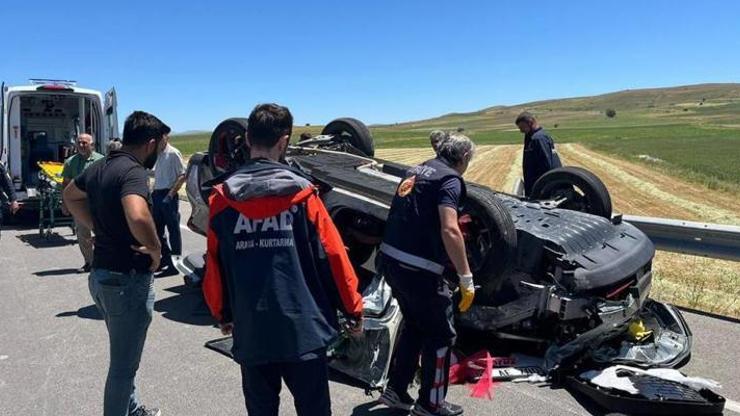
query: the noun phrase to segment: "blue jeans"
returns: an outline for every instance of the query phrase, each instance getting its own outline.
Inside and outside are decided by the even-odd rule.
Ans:
[[[179,201],[178,195],[166,202],[164,201],[169,191],[170,190],[156,190],[152,193],[153,209],[153,216],[162,248],[162,264],[166,266],[172,265],[171,254],[178,255],[182,255],[182,242],[180,226]],[[166,227],[167,237],[165,237],[165,229]]]
[[[154,300],[153,275],[149,273],[118,273],[103,269],[93,269],[89,277],[89,290],[97,308],[105,320],[109,336],[110,360],[104,395],[104,416],[127,416],[139,406],[134,380],[138,369],[149,325],[152,319]]]

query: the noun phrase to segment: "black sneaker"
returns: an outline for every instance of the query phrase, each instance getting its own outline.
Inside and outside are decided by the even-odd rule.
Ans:
[[[386,388],[380,397],[379,396],[378,402],[390,408],[398,409],[406,411],[410,411],[414,404],[414,399],[405,391],[400,394],[396,392],[390,387],[386,387]]]
[[[431,410],[424,406],[418,403],[416,403],[410,413],[411,416],[458,416],[463,414],[464,412],[462,407],[448,402],[444,402],[440,407],[435,410]]]
[[[129,416],[161,416],[161,412],[159,409],[155,408],[148,408],[144,406],[140,406],[134,411],[129,414]]]

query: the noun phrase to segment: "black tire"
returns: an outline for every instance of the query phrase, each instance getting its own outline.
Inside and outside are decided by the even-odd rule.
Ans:
[[[476,299],[476,303],[491,303],[514,264],[517,251],[517,238],[515,226],[509,212],[490,189],[468,184],[467,195],[462,215],[469,214],[473,223],[467,227],[463,226],[468,257],[475,284],[480,286]]]
[[[550,200],[566,198],[558,207],[587,213],[611,219],[612,211],[612,202],[608,191],[605,185],[596,175],[585,169],[577,167],[568,166],[554,169],[546,173],[535,182],[532,191],[531,199],[538,200]]]
[[[214,177],[237,168],[249,159],[249,151],[246,142],[247,118],[230,118],[220,123],[214,130],[210,139],[208,153],[210,168]]]
[[[368,157],[374,157],[374,142],[371,133],[365,124],[358,120],[353,118],[340,118],[332,121],[325,126],[320,134],[325,135],[332,135],[345,137],[348,143]]]

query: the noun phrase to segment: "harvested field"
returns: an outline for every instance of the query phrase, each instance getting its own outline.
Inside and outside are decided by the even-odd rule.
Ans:
[[[592,171],[604,181],[610,191],[616,212],[639,215],[671,218],[736,225],[740,225],[740,197],[731,193],[711,190],[703,186],[676,178],[643,165],[604,155],[574,143],[558,145],[563,164],[581,166]],[[653,296],[660,300],[688,307],[740,318],[740,263],[662,252],[657,252],[655,259]],[[478,147],[478,151],[465,176],[468,180],[487,185],[496,190],[511,192],[513,185],[521,175],[522,151],[520,145],[483,145]],[[380,149],[376,152],[378,157],[407,164],[419,163],[433,156],[432,149],[425,148]]]
[[[510,192],[514,182],[520,174],[521,166],[521,151],[517,145],[484,145],[478,147],[475,155],[465,175],[467,180],[488,186],[495,190]],[[410,165],[418,164],[433,157],[434,153],[430,147],[423,148],[389,149],[377,149],[376,157]]]
[[[559,151],[564,164],[584,167],[592,171],[604,181],[610,192],[616,211],[637,215],[645,215],[727,224],[740,224],[740,198],[731,194],[705,188],[700,185],[689,183],[656,171],[645,166],[614,158],[597,153],[577,144],[570,143],[559,146]]]

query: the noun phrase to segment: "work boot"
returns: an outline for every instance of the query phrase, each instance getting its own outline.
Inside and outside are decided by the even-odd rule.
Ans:
[[[414,404],[414,399],[405,391],[401,392],[400,394],[396,392],[390,387],[386,387],[381,396],[379,397],[378,402],[390,408],[403,410],[406,411],[410,411]]]
[[[129,416],[161,416],[161,411],[157,408],[148,408],[144,406],[141,406],[129,414]]]
[[[431,410],[417,402],[414,406],[410,413],[411,416],[458,416],[463,414],[463,409],[461,406],[453,404],[448,402],[444,402],[440,407],[435,410]]]

